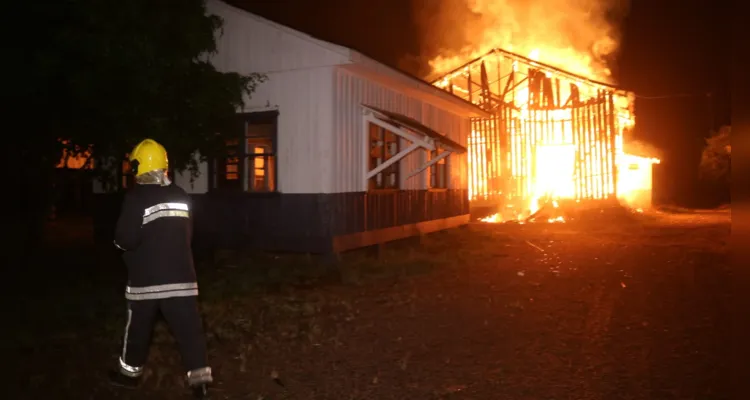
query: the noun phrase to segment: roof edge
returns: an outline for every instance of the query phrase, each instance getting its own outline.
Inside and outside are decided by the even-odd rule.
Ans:
[[[335,52],[343,56],[353,64],[365,65],[374,73],[388,77],[394,77],[402,80],[417,90],[443,101],[449,102],[466,111],[469,115],[489,118],[491,114],[474,104],[437,87],[415,76],[373,59],[354,49],[323,40],[285,25],[273,21],[228,3],[224,0],[206,0],[207,10],[210,14],[209,4],[218,7],[229,12],[233,12],[252,19],[331,51]]]
[[[499,48],[494,48],[486,53],[472,59],[466,62],[460,66],[438,76],[431,81],[433,85],[449,76],[460,72],[471,65],[493,54],[498,53],[503,56],[507,57],[538,68],[566,76],[570,79],[583,82],[589,85],[603,87],[613,92],[626,93],[632,93],[629,91],[621,88],[614,84],[600,81],[583,76],[543,62],[533,60],[527,57]]]
[[[227,10],[255,20],[272,27],[321,47],[335,52],[345,57],[351,58],[352,49],[330,42],[317,38],[311,35],[253,13],[242,8],[230,4],[223,0],[206,0],[207,8],[207,13],[212,13],[208,9],[208,4],[214,4]]]
[[[352,63],[367,66],[376,73],[384,76],[388,76],[403,80],[407,82],[414,88],[439,99],[450,102],[459,107],[467,111],[474,116],[489,118],[492,114],[479,107],[479,106],[437,87],[419,78],[373,59],[355,50],[350,49]]]

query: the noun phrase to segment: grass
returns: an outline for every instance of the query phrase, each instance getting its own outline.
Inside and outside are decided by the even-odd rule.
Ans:
[[[722,215],[711,215],[697,222],[681,214],[675,217],[661,213],[642,215],[610,213],[606,215],[583,216],[569,224],[478,224],[390,244],[376,254],[369,248],[344,254],[337,265],[315,256],[232,252],[223,252],[198,263],[201,307],[212,361],[220,378],[218,393],[241,393],[245,384],[264,398],[292,398],[289,387],[332,393],[335,389],[308,386],[327,381],[320,365],[343,379],[339,384],[349,389],[345,398],[379,398],[368,391],[418,372],[419,346],[427,344],[421,337],[441,335],[441,330],[433,326],[422,332],[419,323],[408,329],[409,322],[435,317],[437,321],[450,321],[478,314],[485,301],[457,311],[447,311],[478,296],[496,296],[494,312],[508,313],[510,319],[527,318],[546,301],[554,303],[603,281],[599,277],[584,284],[560,273],[569,265],[584,270],[591,257],[609,257],[611,268],[626,268],[620,264],[648,260],[653,249],[661,259],[672,253],[677,263],[708,262],[715,264],[723,262],[729,229]],[[39,388],[64,387],[73,392],[99,393],[93,398],[116,398],[91,377],[114,361],[124,323],[123,274],[115,253],[104,252],[94,261],[76,260],[77,270],[69,265],[60,275],[81,274],[66,279],[65,285],[52,285],[39,296],[14,309],[20,330],[4,332],[13,336],[2,345],[22,359],[18,381]],[[168,400],[183,385],[175,342],[163,323],[155,329],[144,393]],[[556,335],[515,320],[500,331],[512,333],[516,325],[535,331],[538,340]],[[56,360],[67,364],[71,372],[55,378],[52,366]],[[345,374],[361,374],[373,370],[381,371],[361,378],[370,383],[361,387]],[[457,394],[464,385],[457,381],[434,392]],[[569,281],[578,290],[555,297],[552,292],[566,288]],[[54,254],[60,259],[78,256],[72,251]],[[362,346],[373,346],[372,355],[362,357]],[[546,324],[558,311],[534,322]],[[606,273],[597,260],[593,274]],[[523,368],[504,365],[503,370],[523,372]],[[565,310],[581,309],[580,301]],[[559,278],[548,282],[550,270]],[[355,339],[379,332],[370,339]],[[559,326],[575,325],[572,319]],[[616,290],[625,290],[617,280]],[[310,384],[300,377],[310,375]],[[467,282],[478,282],[470,290]]]

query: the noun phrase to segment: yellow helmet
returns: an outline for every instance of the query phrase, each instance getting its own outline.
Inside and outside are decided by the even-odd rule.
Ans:
[[[131,166],[134,161],[137,161],[137,165],[133,165],[135,172],[135,176],[139,176],[152,171],[159,170],[164,170],[168,169],[168,161],[166,149],[159,143],[151,139],[145,139],[136,146],[130,154],[130,158]]]

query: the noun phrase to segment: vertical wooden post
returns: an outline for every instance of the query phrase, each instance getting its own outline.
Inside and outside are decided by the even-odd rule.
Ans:
[[[485,154],[485,163],[487,166],[484,177],[484,187],[485,195],[488,195],[492,190],[492,178],[494,177],[495,165],[494,155],[495,151],[494,146],[495,145],[494,136],[490,128],[490,121],[486,118],[482,118],[482,130],[484,130]]]
[[[609,91],[608,97],[608,101],[610,110],[609,121],[610,137],[612,150],[611,155],[613,186],[613,194],[615,199],[619,198],[617,188],[618,178],[617,174],[618,174],[616,143],[616,136],[617,136],[615,120],[616,116],[616,111],[614,106],[613,93]]]
[[[583,172],[582,168],[583,160],[583,146],[580,133],[579,112],[578,107],[573,104],[570,110],[570,126],[573,137],[573,142],[576,146],[576,200],[580,200],[583,199]]]
[[[473,190],[473,195],[476,196],[477,194],[476,192],[478,187],[477,182],[478,184],[477,158],[478,148],[479,144],[478,135],[471,135],[469,143],[469,151],[471,163],[467,163],[469,168],[469,174],[470,184]],[[472,133],[478,133],[479,125],[479,118],[473,118],[471,124],[471,129]]]
[[[606,185],[606,177],[609,173],[606,169],[606,162],[608,155],[606,152],[605,144],[608,139],[605,132],[602,128],[607,125],[603,119],[604,114],[603,111],[604,101],[602,89],[597,90],[596,113],[597,114],[596,121],[597,141],[597,145],[600,155],[598,161],[600,172],[600,191],[602,198],[607,198]]]
[[[497,79],[497,92],[498,94],[502,94],[502,59],[499,53],[495,51],[496,57]],[[501,101],[503,100],[505,99],[501,99]]]
[[[491,93],[487,71],[485,63],[483,59],[480,66],[481,87],[482,99],[482,103],[485,110],[491,111],[491,97],[490,93]]]
[[[586,154],[585,171],[587,186],[587,195],[588,199],[592,198],[595,194],[593,182],[592,169],[592,131],[591,108],[590,100],[583,106],[585,129],[584,135],[585,139],[585,148]]]
[[[495,133],[499,135],[499,142],[501,154],[500,157],[500,164],[501,186],[499,190],[502,192],[502,197],[507,199],[509,193],[507,191],[509,185],[510,173],[508,162],[509,140],[510,130],[508,129],[507,108],[503,102],[501,104],[497,114],[493,115]]]
[[[604,134],[604,143],[603,145],[606,151],[605,156],[605,165],[607,169],[607,174],[608,178],[606,183],[607,197],[611,197],[612,193],[610,190],[612,188],[614,169],[611,160],[611,155],[614,150],[611,146],[611,137],[613,132],[609,128],[609,118],[611,111],[608,106],[608,101],[607,91],[603,91],[602,96],[603,106],[602,127]]]

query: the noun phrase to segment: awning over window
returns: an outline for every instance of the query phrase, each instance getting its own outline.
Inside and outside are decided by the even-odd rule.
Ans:
[[[397,113],[384,110],[371,106],[363,104],[363,107],[373,112],[375,117],[403,129],[407,129],[414,132],[428,137],[440,144],[448,150],[457,153],[463,153],[467,151],[466,147],[439,133],[428,127],[416,120],[402,114]]]
[[[420,148],[429,151],[435,151],[438,146],[445,150],[417,168],[408,175],[406,179],[413,177],[435,164],[454,153],[463,153],[467,151],[465,147],[413,119],[398,113],[391,112],[370,106],[364,105],[365,110],[364,119],[365,123],[372,123],[390,131],[406,140],[410,141],[411,145],[401,151],[383,163],[368,171],[365,179],[370,179],[394,163],[398,162],[410,153]],[[368,134],[366,128],[364,133]]]

